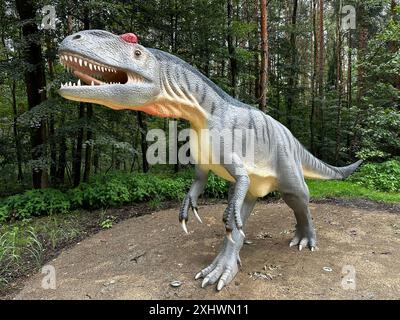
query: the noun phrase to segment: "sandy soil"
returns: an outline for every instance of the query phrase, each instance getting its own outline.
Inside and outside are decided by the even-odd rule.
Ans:
[[[41,285],[44,274],[39,273],[28,278],[22,290],[10,298],[19,299],[385,299],[400,299],[400,213],[378,210],[372,210],[329,204],[312,204],[311,209],[313,213],[318,237],[318,250],[314,252],[307,250],[299,251],[288,246],[294,227],[294,217],[288,207],[282,202],[271,204],[260,202],[256,207],[245,229],[247,238],[251,243],[244,246],[241,252],[243,267],[231,284],[220,292],[216,291],[215,286],[210,286],[205,289],[200,288],[201,281],[194,281],[194,275],[211,262],[217,253],[224,234],[221,218],[224,208],[223,204],[200,206],[199,212],[205,222],[201,225],[192,218],[188,223],[189,235],[184,234],[177,222],[177,209],[164,210],[156,213],[126,220],[105,231],[101,231],[62,253],[49,264],[55,267],[57,288],[44,290]],[[355,290],[343,288],[344,269],[356,271],[354,282],[348,282],[349,286],[355,285]],[[180,287],[174,288],[169,284],[177,279],[183,283]]]

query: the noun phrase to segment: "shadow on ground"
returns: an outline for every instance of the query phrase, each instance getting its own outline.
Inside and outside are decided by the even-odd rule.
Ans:
[[[55,267],[57,288],[45,290],[40,287],[44,274],[37,274],[28,278],[22,290],[10,298],[21,299],[385,299],[399,299],[400,288],[400,215],[393,212],[363,209],[320,203],[311,205],[317,231],[318,250],[314,252],[287,247],[293,232],[294,218],[288,207],[282,202],[270,204],[260,202],[256,207],[245,229],[247,238],[251,243],[244,246],[241,253],[243,267],[231,284],[225,289],[217,293],[213,285],[202,290],[200,281],[194,281],[194,275],[213,260],[219,248],[224,232],[221,217],[224,208],[222,204],[201,206],[199,211],[204,223],[200,225],[194,218],[188,222],[189,235],[184,234],[177,222],[177,208],[122,221],[109,230],[100,232],[65,251],[49,263]],[[344,271],[353,269],[355,273],[354,289],[345,290],[342,285],[346,280]],[[182,285],[176,289],[169,285],[174,280],[182,281]]]

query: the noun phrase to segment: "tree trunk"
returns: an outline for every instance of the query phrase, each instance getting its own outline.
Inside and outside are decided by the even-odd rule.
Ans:
[[[91,129],[90,128],[91,122],[93,115],[93,104],[88,104],[87,107],[86,119],[87,125],[87,130],[86,141],[89,143],[86,143],[85,154],[85,161],[84,172],[83,181],[85,182],[89,182],[92,160],[92,145],[93,133]]]
[[[173,0],[173,8],[172,13],[170,16],[170,38],[172,53],[176,54],[177,48],[177,44],[178,26],[177,5],[177,1]],[[147,160],[143,159],[143,171],[146,172],[148,171],[148,165]],[[179,162],[177,161],[174,165],[174,173],[180,172],[179,171]],[[178,160],[178,153],[179,149],[178,147],[176,150],[176,157]],[[142,149],[143,151],[143,137],[141,136]],[[176,144],[179,147],[179,142],[177,137]],[[179,126],[179,119],[177,119],[177,126]],[[147,141],[146,144],[145,148],[147,151]],[[141,123],[145,126],[143,122]],[[147,131],[147,128],[146,130],[143,131]]]
[[[92,105],[85,103],[80,102],[79,107],[79,120],[82,126],[78,133],[77,140],[76,149],[73,167],[74,181],[74,186],[78,186],[80,182],[81,176],[83,142],[85,134],[85,130],[84,126],[87,127],[88,118],[86,112],[90,113],[90,118],[93,113]],[[85,160],[84,175],[83,179],[86,183],[89,179],[91,164],[91,155],[92,153],[91,146],[87,145],[85,155]],[[90,14],[88,5],[85,5],[83,12],[83,19],[84,29],[86,30],[90,29]],[[87,140],[89,139],[88,134],[92,139],[92,133],[87,130]]]
[[[353,101],[352,96],[353,95],[352,90],[352,29],[348,30],[348,35],[347,39],[348,43],[347,62],[347,93],[346,92],[347,98],[347,110],[349,111],[352,106]],[[347,133],[346,136],[346,145],[348,152],[348,156],[351,157],[351,137],[349,133]]]
[[[318,50],[317,39],[316,16],[316,0],[312,0],[312,9],[313,31],[313,69],[311,83],[311,103],[310,124],[310,148],[312,153],[316,155],[315,134],[315,113],[316,106],[315,102],[316,94],[316,78],[318,61]]]
[[[49,119],[49,136],[48,138],[50,142],[49,144],[50,148],[50,157],[51,161],[50,168],[50,180],[52,185],[58,184],[57,177],[57,153],[55,137],[55,121],[53,113],[51,113]],[[46,41],[47,55],[48,53],[47,60],[48,64],[49,80],[52,82],[54,79],[54,63],[52,53],[53,47],[51,39],[46,35]],[[50,98],[52,95],[50,91]]]
[[[57,169],[57,182],[60,184],[64,184],[65,180],[65,172],[67,164],[67,159],[66,155],[67,151],[67,146],[66,137],[63,133],[59,138],[60,142],[59,143],[59,151]],[[72,16],[68,14],[67,21],[67,35],[71,34],[73,30],[73,25]],[[61,124],[65,123],[65,115],[66,114],[62,113],[61,118]]]
[[[93,153],[94,151],[93,159],[94,173],[96,174],[101,171],[100,164],[100,150],[98,146],[96,144],[94,147]]]
[[[269,54],[268,45],[268,32],[267,28],[268,24],[268,15],[267,4],[266,0],[261,0],[260,3],[261,9],[260,7],[261,13],[261,47],[262,51],[261,58],[261,68],[260,87],[259,91],[261,95],[259,105],[260,110],[267,113],[267,96],[268,74],[268,58]]]
[[[352,127],[354,130],[359,125],[364,114],[364,105],[362,99],[364,92],[364,82],[365,72],[364,67],[360,64],[364,60],[366,49],[366,44],[367,28],[365,24],[364,17],[365,12],[364,10],[364,6],[361,2],[357,11],[361,18],[358,24],[358,32],[357,55],[357,61],[358,65],[357,72],[357,78],[356,83],[357,87],[356,100],[355,102],[358,109],[355,121]],[[350,155],[352,156],[353,152],[356,148],[359,138],[360,138],[358,132],[355,132],[353,136],[352,140],[350,144]]]
[[[18,116],[17,104],[16,87],[16,80],[12,80],[11,87],[12,106],[13,118],[13,133],[16,151],[17,165],[17,172],[18,170],[17,178],[17,182],[22,182],[23,177],[22,166],[22,151],[20,142],[19,137],[18,126],[17,122]],[[5,38],[3,32],[1,38],[4,49],[5,48],[6,48]],[[5,54],[6,60],[9,60],[10,58],[7,51],[5,50]]]
[[[318,115],[317,119],[318,125],[318,138],[319,144],[317,148],[317,156],[322,159],[324,156],[322,149],[325,145],[325,140],[324,107],[325,102],[324,91],[324,0],[319,0],[318,11],[318,68],[317,72],[318,94]]]
[[[396,0],[391,0],[391,6],[390,10],[391,14],[391,19],[397,22],[398,22],[399,18],[397,13],[396,10],[398,4]],[[390,51],[393,53],[396,53],[399,49],[399,42],[397,41],[390,41],[389,44]],[[400,90],[400,75],[398,74],[396,75],[395,75],[391,81],[392,85],[397,89]]]
[[[52,185],[58,184],[57,183],[57,177],[56,179],[57,173],[57,153],[55,139],[55,121],[54,116],[52,113],[49,118],[49,134],[50,144],[49,142],[50,150],[50,157],[51,161],[50,166],[50,181]]]
[[[232,0],[228,0],[227,5],[227,19],[228,33],[227,37],[230,68],[231,95],[236,99],[238,95],[237,80],[238,72],[238,68],[236,56],[236,52],[234,44],[234,38],[232,33],[233,9]]]
[[[142,169],[144,173],[148,172],[149,168],[149,165],[146,158],[147,147],[146,135],[147,127],[143,118],[143,114],[141,112],[137,112],[137,118],[140,132],[141,142],[142,162]]]
[[[39,35],[38,28],[35,21],[36,17],[36,9],[32,0],[16,0],[16,8],[22,23],[22,32],[24,40],[26,44],[25,51],[25,63],[30,66],[25,73],[25,81],[29,110],[46,100],[46,83],[42,53],[40,42],[34,41]],[[47,138],[46,133],[46,126],[44,121],[41,121],[40,126],[31,130],[32,160],[38,160],[45,156],[44,147]],[[34,168],[32,172],[33,188],[44,188],[48,186],[48,176],[47,171],[40,168],[36,169]]]
[[[293,129],[292,128],[292,110],[295,99],[297,82],[297,57],[296,38],[295,27],[296,29],[297,16],[298,2],[297,0],[293,0],[293,9],[291,19],[290,45],[291,57],[291,65],[290,67],[291,71],[289,76],[288,85],[288,94],[286,100],[286,123],[289,130]]]
[[[65,180],[65,171],[67,163],[66,159],[67,147],[65,136],[63,135],[64,136],[60,137],[59,150],[58,158],[57,173],[56,175],[58,184],[64,184]],[[63,115],[61,119],[61,123],[65,123],[65,115]]]
[[[352,105],[352,33],[350,29],[348,32],[348,53],[347,80],[347,107],[350,109]]]
[[[17,107],[16,90],[16,81],[14,80],[13,79],[11,91],[12,95],[12,99],[13,119],[13,131],[15,142],[16,149],[17,165],[18,170],[17,181],[21,182],[23,177],[22,166],[22,158],[21,145],[19,140],[19,136],[17,123],[18,113]]]
[[[81,170],[82,156],[83,136],[84,138],[83,120],[85,116],[85,104],[80,102],[79,107],[79,117],[80,125],[82,126],[78,131],[76,142],[76,148],[74,153],[73,162],[72,173],[73,171],[73,186],[76,187],[80,184],[81,178]]]
[[[341,6],[341,2],[339,2],[337,14],[336,25],[336,51],[337,55],[336,60],[336,84],[338,105],[337,110],[336,126],[336,130],[335,137],[336,135],[335,155],[334,157],[336,166],[338,163],[341,144],[342,122],[342,37],[341,28],[342,28],[340,15],[342,7]]]

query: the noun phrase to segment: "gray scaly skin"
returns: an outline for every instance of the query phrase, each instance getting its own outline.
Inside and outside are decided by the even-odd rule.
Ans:
[[[128,42],[122,37],[101,30],[90,30],[77,33],[66,38],[60,46],[59,51],[61,63],[74,71],[75,75],[81,79],[76,86],[63,85],[59,91],[62,96],[71,100],[96,103],[118,110],[126,109],[143,111],[154,116],[180,118],[189,121],[194,132],[199,132],[203,129],[221,131],[225,129],[232,133],[233,143],[243,143],[241,136],[235,134],[236,130],[252,129],[255,134],[255,148],[254,162],[250,163],[241,155],[233,151],[223,158],[219,156],[219,164],[210,164],[199,161],[201,155],[207,148],[213,157],[217,148],[221,148],[221,141],[215,141],[207,138],[191,141],[191,152],[196,161],[196,178],[183,202],[179,217],[185,232],[189,209],[193,209],[196,217],[201,221],[197,213],[197,201],[206,184],[209,170],[231,182],[227,207],[223,215],[223,220],[227,232],[220,252],[211,265],[200,271],[195,278],[203,278],[202,287],[219,282],[216,289],[220,290],[233,279],[237,272],[240,262],[239,253],[245,236],[243,229],[257,199],[275,190],[279,190],[288,206],[293,209],[297,223],[295,235],[289,246],[298,246],[299,251],[306,246],[313,251],[316,246],[316,236],[309,208],[309,193],[304,177],[320,179],[345,179],[360,165],[361,161],[346,167],[334,167],[324,163],[313,156],[303,147],[287,128],[266,114],[231,97],[198,71],[180,59],[160,50],[146,48],[137,43]],[[96,80],[102,76],[103,81]]]

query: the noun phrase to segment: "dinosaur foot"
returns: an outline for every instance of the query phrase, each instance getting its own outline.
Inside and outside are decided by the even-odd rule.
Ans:
[[[225,286],[232,281],[232,280],[236,275],[238,271],[238,265],[241,265],[240,258],[238,254],[233,251],[227,252],[226,251],[219,254],[212,264],[207,267],[201,271],[197,275],[196,273],[195,279],[204,278],[201,285],[203,289],[205,286],[210,285],[217,283],[217,290],[219,291]]]
[[[182,204],[179,214],[179,220],[183,229],[187,234],[188,232],[186,224],[188,220],[188,214],[190,207],[192,210],[194,215],[199,222],[202,223],[202,221],[198,213],[198,210],[196,202],[192,197],[188,194],[185,198]]]
[[[303,248],[308,247],[311,251],[315,251],[316,247],[316,234],[314,228],[310,227],[297,227],[296,230],[294,238],[292,240],[289,245],[290,247],[294,246],[298,246],[300,252]]]

